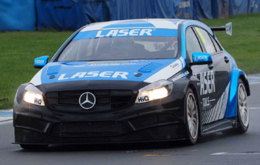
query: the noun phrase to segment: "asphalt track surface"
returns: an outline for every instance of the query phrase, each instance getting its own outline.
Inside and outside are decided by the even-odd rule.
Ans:
[[[260,165],[260,98],[260,83],[252,83],[251,88],[252,94],[249,98],[250,116],[250,126],[247,133],[243,135],[235,134],[228,134],[218,133],[203,137],[197,145],[191,146],[186,145],[181,142],[167,143],[132,144],[126,145],[113,145],[81,146],[56,146],[44,151],[26,151],[21,149],[18,145],[12,144],[14,135],[13,132],[12,121],[0,122],[0,165],[144,165],[178,165],[232,165]]]

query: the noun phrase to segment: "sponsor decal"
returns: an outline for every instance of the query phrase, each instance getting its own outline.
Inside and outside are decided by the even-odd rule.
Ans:
[[[176,61],[175,61],[162,69],[145,80],[145,82],[148,82],[149,83],[157,81],[163,79],[168,79],[177,73],[182,70],[182,63],[181,59]]]
[[[140,103],[144,103],[149,101],[149,97],[147,96],[142,96],[138,97],[138,102]]]
[[[171,81],[175,81],[188,75],[189,73],[187,70],[186,72],[179,74],[174,75],[171,79]]]
[[[96,30],[86,31],[82,31],[76,35],[73,39],[74,40],[86,39],[101,38],[108,38],[113,37],[111,38],[118,37],[144,37],[149,36],[147,37],[154,36],[158,36],[175,37],[175,39],[178,35],[178,31],[175,29],[168,29],[150,28],[136,28],[128,29],[130,28],[124,29],[110,29]]]
[[[115,30],[102,30],[98,31],[96,36],[97,38],[106,37],[117,37],[134,36],[152,36],[152,33],[150,33],[154,30],[152,29],[120,29],[122,30],[118,29],[113,29]]]
[[[123,66],[128,65],[137,65],[137,62],[143,62],[142,60],[136,61],[137,60],[133,60],[131,61],[110,61],[102,62],[104,61],[100,62],[99,61],[95,62],[87,62],[88,66],[116,66],[125,65]]]
[[[171,64],[170,67],[174,69],[175,68],[180,67],[180,64],[178,63],[173,63],[175,64]]]
[[[213,71],[206,71],[208,72],[203,72],[199,74],[200,80],[200,95],[204,95],[213,93],[214,91],[215,93],[215,76]]]
[[[199,28],[197,27],[195,27],[195,28],[201,39],[204,45],[206,42],[206,41],[201,32]]]
[[[36,60],[35,63],[38,64],[44,64],[45,62],[45,60]]]
[[[98,64],[109,63],[107,64],[113,63],[111,64],[116,63],[128,63],[131,61],[105,61],[107,62],[101,61],[95,61],[93,62],[88,62],[86,63],[94,64]]]
[[[202,103],[203,107],[207,107],[211,105],[211,102],[215,101],[215,99],[211,99],[211,101],[209,97],[204,97],[206,98],[202,98]]]
[[[225,90],[214,106],[209,109],[202,111],[201,110],[202,120],[202,124],[205,124],[222,119],[224,118],[227,106],[228,99],[230,87],[230,84],[228,84]],[[210,102],[213,101],[217,101],[214,99],[212,99],[208,101]],[[206,98],[205,100],[207,100]],[[205,103],[206,105],[206,102]]]
[[[119,78],[123,79],[127,79],[127,75],[130,73],[126,72],[124,72],[104,71],[102,72],[98,71],[92,71],[88,72],[78,72],[71,76],[69,76],[66,74],[61,74],[58,79],[59,80],[64,80],[80,78],[101,77],[108,78],[112,78],[116,79]]]
[[[208,61],[208,56],[194,56],[194,60],[197,61]]]
[[[169,66],[170,70],[160,74],[156,74],[161,71],[160,70],[176,61],[176,59],[164,59],[160,60],[140,60],[118,61],[111,61],[75,62],[50,63],[40,71],[44,73],[39,73],[37,77],[32,81],[36,84],[40,84],[53,83],[65,81],[74,81],[97,80],[106,80],[139,81],[144,81],[150,77],[155,77],[149,81],[150,83],[161,79],[166,79],[172,77],[173,73],[175,70],[170,67]],[[146,72],[141,72],[143,67]],[[156,65],[151,66],[150,64],[153,64],[156,63]],[[146,68],[148,64],[149,68]],[[54,77],[52,75],[56,76]]]

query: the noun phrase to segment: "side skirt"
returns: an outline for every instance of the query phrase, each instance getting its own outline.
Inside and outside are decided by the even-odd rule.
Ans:
[[[207,124],[202,126],[202,131],[201,135],[206,135],[218,132],[223,131],[234,128],[235,126],[236,128],[236,118],[231,118],[233,119],[224,119],[211,123]]]

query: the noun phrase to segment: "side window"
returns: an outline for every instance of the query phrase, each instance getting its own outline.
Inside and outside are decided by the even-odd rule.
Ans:
[[[221,51],[222,49],[221,48],[215,39],[211,36],[210,37],[212,40],[217,52]]]
[[[207,32],[204,30],[200,28],[197,27],[195,28],[205,48],[207,53],[215,53],[216,51],[216,50],[212,42],[212,41],[209,36]]]
[[[186,31],[186,50],[188,57],[189,55],[190,60],[192,60],[192,53],[195,52],[202,52],[202,50],[199,42],[194,32],[190,26]]]

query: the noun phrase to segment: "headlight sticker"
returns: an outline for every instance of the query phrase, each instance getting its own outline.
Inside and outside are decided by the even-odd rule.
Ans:
[[[141,96],[137,98],[137,102],[139,103],[142,103],[149,102],[149,97],[147,96]]]
[[[136,103],[144,103],[152,101],[157,100],[163,99],[169,96],[172,91],[173,87],[173,86],[172,82],[165,80],[161,80],[154,83],[150,84],[139,90],[139,93],[136,100]]]

